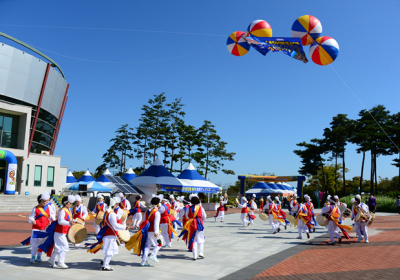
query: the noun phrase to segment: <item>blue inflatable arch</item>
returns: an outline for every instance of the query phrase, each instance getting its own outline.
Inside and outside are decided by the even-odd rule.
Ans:
[[[12,152],[0,149],[0,160],[5,160],[7,163],[6,175],[5,186],[5,194],[15,194],[16,185],[17,181],[17,160],[15,156]]]

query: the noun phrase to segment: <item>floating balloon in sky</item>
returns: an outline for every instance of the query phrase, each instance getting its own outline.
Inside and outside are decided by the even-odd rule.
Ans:
[[[328,65],[332,63],[337,57],[339,53],[339,46],[336,40],[330,37],[326,36],[321,36],[323,37],[316,38],[315,40],[310,47],[309,53],[311,58],[313,62],[319,65]]]
[[[247,42],[243,37],[244,34],[245,36],[245,32],[239,31],[235,31],[228,37],[227,41],[227,45],[228,51],[232,54],[236,56],[242,56],[248,53],[250,46]]]
[[[311,15],[305,15],[300,17],[293,23],[291,31],[292,35],[292,37],[297,38],[301,38],[303,46],[311,45],[315,39],[321,36],[322,30],[322,26],[319,20],[315,17]]]
[[[272,29],[269,23],[263,20],[254,20],[248,27],[247,32],[247,36],[251,35],[257,37],[272,37]]]

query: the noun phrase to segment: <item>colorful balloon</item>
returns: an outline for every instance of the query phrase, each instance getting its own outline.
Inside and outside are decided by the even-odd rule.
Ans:
[[[309,53],[311,58],[313,62],[319,65],[328,65],[334,61],[337,57],[339,53],[339,46],[336,40],[330,37],[326,36],[321,36],[323,37],[316,38],[314,42],[310,47]]]
[[[322,30],[322,26],[320,22],[316,17],[309,15],[305,15],[300,17],[293,23],[291,31],[293,37],[297,38],[301,38],[302,42],[303,45],[306,46],[312,44],[315,39],[321,36]]]
[[[234,32],[228,37],[227,42],[227,47],[229,52],[233,55],[238,56],[242,56],[248,53],[250,46],[245,39],[242,38],[243,35],[245,35],[245,32],[239,31],[235,31],[237,32]]]
[[[248,27],[247,32],[247,36],[251,35],[257,37],[272,37],[272,29],[269,23],[263,20],[254,20]]]

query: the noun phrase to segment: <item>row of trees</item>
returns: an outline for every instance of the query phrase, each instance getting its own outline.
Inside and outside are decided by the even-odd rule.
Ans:
[[[355,143],[358,147],[356,151],[363,154],[361,165],[361,170],[359,180],[359,189],[362,190],[364,182],[364,166],[366,153],[370,151],[371,157],[371,165],[369,185],[370,193],[376,194],[378,185],[377,172],[377,157],[382,156],[399,155],[399,158],[395,158],[392,164],[399,168],[399,176],[400,174],[400,133],[400,113],[392,114],[382,105],[378,105],[369,110],[361,110],[359,113],[359,118],[355,120],[349,119],[346,114],[339,114],[334,117],[329,127],[324,129],[322,139],[312,138],[309,143],[303,142],[295,144],[304,149],[294,150],[294,153],[301,158],[302,166],[299,171],[302,175],[309,176],[316,175],[322,171],[322,181],[325,191],[328,192],[328,182],[326,174],[326,167],[325,162],[335,160],[334,169],[338,170],[338,159],[342,161],[341,164],[342,172],[341,176],[342,194],[346,196],[347,192],[345,173],[346,175],[345,154],[347,143]],[[338,194],[339,181],[340,177],[336,171],[334,174],[334,192]],[[397,186],[400,192],[400,181]]]
[[[137,126],[133,129],[127,124],[121,126],[116,132],[115,137],[110,140],[111,146],[103,156],[103,164],[96,169],[96,174],[100,174],[109,166],[118,170],[121,174],[126,170],[127,160],[135,158],[142,160],[142,165],[135,168],[135,171],[141,172],[158,157],[162,158],[165,167],[171,172],[182,172],[185,164],[191,162],[195,162],[198,171],[206,178],[211,173],[216,173],[220,170],[226,174],[235,174],[232,170],[222,169],[226,160],[233,161],[235,153],[226,151],[227,142],[222,141],[211,121],[205,120],[202,126],[197,128],[185,122],[184,118],[186,114],[183,109],[185,105],[181,103],[181,98],[178,98],[168,104],[164,92],[147,101],[149,102],[142,107],[142,113]]]

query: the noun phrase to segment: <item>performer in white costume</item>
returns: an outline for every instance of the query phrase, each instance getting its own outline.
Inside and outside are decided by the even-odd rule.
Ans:
[[[188,220],[187,224],[188,223],[195,224],[197,229],[193,234],[193,231],[189,237],[188,235],[188,249],[193,252],[193,260],[199,258],[204,259],[204,244],[205,240],[204,227],[204,222],[206,219],[206,213],[204,209],[200,204],[200,198],[196,195],[192,195],[191,200],[191,206],[187,208],[185,215]],[[194,234],[193,242],[191,242],[192,238],[191,238]],[[197,256],[197,251],[199,252]]]
[[[220,222],[223,222],[224,218],[225,206],[223,206],[227,204],[227,200],[222,196],[221,195],[220,199],[219,208],[218,206],[217,211],[216,216],[214,216],[216,222],[218,218],[219,220],[220,218]]]
[[[107,206],[104,202],[104,197],[100,194],[98,194],[97,197],[97,201],[96,205],[94,209],[90,214],[96,214],[96,218],[98,216],[100,211],[105,212],[107,211]],[[95,223],[93,224],[96,234],[100,231],[100,226]],[[101,218],[103,218],[102,216]]]
[[[245,198],[244,196],[241,198],[242,204],[237,204],[238,208],[241,208],[241,214],[240,219],[242,220],[243,226],[244,227],[248,226],[248,222],[249,222],[247,218],[248,212],[248,208],[246,196]]]
[[[280,231],[279,226],[279,222],[277,221],[274,222],[273,211],[276,211],[275,207],[276,207],[271,198],[271,196],[267,196],[266,201],[266,203],[263,209],[264,212],[268,214],[268,219],[271,226],[273,230],[273,234],[275,234]]]
[[[139,228],[140,224],[142,220],[142,212],[141,214],[142,208],[146,210],[147,210],[147,207],[142,204],[141,201],[142,197],[141,195],[137,195],[136,198],[136,200],[131,210],[131,212],[134,211],[133,218],[132,216],[133,226],[135,228]]]
[[[368,236],[368,228],[367,223],[364,223],[355,221],[356,216],[359,211],[362,211],[366,213],[369,213],[369,208],[366,204],[361,202],[361,196],[357,195],[353,204],[352,211],[351,220],[354,220],[355,227],[357,234],[359,238],[358,238],[357,242],[361,242],[364,238],[366,243],[369,243]]]

